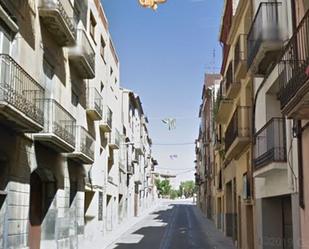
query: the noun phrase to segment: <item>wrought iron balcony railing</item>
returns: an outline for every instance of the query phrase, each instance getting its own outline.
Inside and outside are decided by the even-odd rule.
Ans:
[[[53,35],[56,41],[61,45],[72,45],[75,43],[76,35],[76,24],[74,18],[73,19],[74,13],[74,8],[72,5],[70,0],[40,0],[39,7],[39,11],[40,15],[43,19],[44,23],[47,25],[48,29]]]
[[[234,113],[232,118],[226,130],[225,135],[225,151],[227,152],[230,148],[234,141],[238,138],[249,138],[250,136],[250,126],[251,108],[247,106],[238,106],[235,112]]]
[[[240,34],[238,38],[237,42],[235,46],[234,53],[234,64],[235,70],[237,70],[241,62],[246,61],[247,45],[246,46],[247,40],[247,35],[245,34]]]
[[[265,54],[266,50],[278,50],[278,45],[276,44],[282,45],[285,38],[286,33],[282,18],[282,11],[283,7],[281,2],[261,2],[252,23],[247,39],[247,44],[248,48],[247,57],[248,67],[250,68],[254,61],[259,51],[263,44],[269,43],[268,48],[264,48],[263,54]],[[277,59],[272,56],[274,60]],[[258,67],[258,65],[255,66]]]
[[[279,95],[281,104],[281,108],[284,109],[293,98],[300,95],[300,99],[295,99],[293,106],[297,105],[300,101],[299,101],[308,91],[309,83],[305,83],[309,81],[309,9],[306,14],[300,23],[289,42],[286,46],[282,57],[279,66],[279,75],[280,91]]]
[[[87,88],[87,112],[94,120],[98,120],[102,119],[103,113],[103,99],[101,95],[95,87],[91,87]]]
[[[111,110],[108,106],[105,106],[103,110],[103,119],[101,123],[100,124],[100,128],[105,132],[111,132],[112,130],[112,124],[113,114]]]
[[[43,110],[44,106],[41,100],[44,96],[44,88],[37,83],[13,58],[5,54],[0,54],[0,103],[2,103],[0,107],[1,112],[10,119],[14,119],[14,123],[19,123],[19,129],[31,132],[35,132],[40,130],[43,128],[44,118]]]
[[[286,141],[285,118],[273,118],[263,127],[255,134],[255,154],[254,163],[255,169],[257,169],[273,162],[286,162],[287,157],[286,152]]]
[[[44,103],[44,129],[39,133],[35,134],[36,139],[44,142],[54,147],[59,151],[64,152],[73,152],[75,148],[76,136],[76,120],[72,117],[70,113],[63,108],[58,102],[53,99],[45,99],[41,101]]]
[[[94,151],[95,141],[94,139],[83,126],[78,126],[76,129],[76,147],[74,152],[69,155],[70,157],[78,159],[83,163],[89,164],[93,163],[94,159]]]
[[[69,56],[70,60],[78,70],[78,73],[84,78],[91,79],[95,77],[95,51],[92,46],[88,37],[87,33],[82,29],[78,29],[77,32],[76,46],[70,48],[69,51]]]
[[[114,184],[114,180],[112,176],[108,176],[108,182],[112,184]]]
[[[225,77],[221,82],[220,85],[219,91],[217,92],[217,96],[215,101],[214,108],[213,113],[214,111],[214,116],[216,120],[217,123],[226,123],[229,115],[233,108],[234,104],[233,100],[227,97],[226,87],[227,81]]]
[[[223,92],[227,99],[232,99],[236,97],[239,93],[240,87],[240,82],[237,81],[235,75],[235,62],[233,61],[231,61],[229,65],[226,73],[225,78],[223,81]]]
[[[120,147],[120,143],[121,137],[119,132],[116,128],[114,131],[110,133],[109,146],[113,149],[119,149]]]

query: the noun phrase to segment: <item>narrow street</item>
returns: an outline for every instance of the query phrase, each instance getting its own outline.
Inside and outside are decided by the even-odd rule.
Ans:
[[[214,227],[213,223],[204,217],[201,213],[191,201],[171,201],[162,203],[157,210],[149,215],[144,219],[119,238],[115,243],[108,247],[108,249],[199,249],[233,249],[232,241],[228,239]]]

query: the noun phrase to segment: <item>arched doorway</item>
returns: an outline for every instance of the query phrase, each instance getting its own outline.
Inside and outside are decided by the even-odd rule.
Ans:
[[[50,170],[40,168],[36,170],[31,174],[30,181],[30,200],[29,223],[29,249],[40,249],[42,230],[42,223],[49,208],[54,198],[56,191],[56,182],[54,176]]]

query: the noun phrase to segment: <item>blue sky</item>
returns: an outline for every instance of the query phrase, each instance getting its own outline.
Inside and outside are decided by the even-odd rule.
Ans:
[[[170,172],[179,173],[186,169],[194,169],[194,145],[178,146],[159,146],[155,144],[193,143],[197,136],[199,124],[198,111],[201,100],[201,91],[205,72],[213,71],[213,67],[218,71],[220,66],[221,48],[218,42],[218,37],[223,0],[168,0],[166,4],[160,5],[156,12],[149,9],[144,9],[139,6],[137,0],[102,0],[105,11],[109,21],[110,30],[120,61],[120,84],[124,87],[134,90],[141,97],[145,112],[150,121],[150,134],[154,142],[153,151],[160,164],[159,169],[174,169]],[[166,117],[177,117],[177,123],[176,130],[169,131],[160,120]],[[193,171],[181,174],[173,181],[175,185],[186,179],[193,179]],[[169,155],[178,155],[178,159],[172,161]],[[216,54],[214,66],[213,52],[214,48]]]

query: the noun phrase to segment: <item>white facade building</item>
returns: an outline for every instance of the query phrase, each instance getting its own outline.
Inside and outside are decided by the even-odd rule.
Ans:
[[[132,133],[133,146],[127,143],[127,136],[125,132],[123,92],[119,85],[120,80],[119,61],[108,28],[107,20],[99,0],[40,0],[18,1],[2,0],[0,4],[0,186],[0,248],[32,249],[79,248],[95,248],[107,233],[114,230],[129,217],[133,215],[134,198],[138,198],[138,206],[146,208],[153,204],[140,193],[135,197],[134,180],[140,179],[138,191],[144,191],[149,181],[147,168],[153,165],[143,163],[151,158],[151,144],[147,130],[143,133],[144,143],[137,143],[141,138],[141,129],[145,124],[140,101],[135,96],[137,106],[134,110],[134,127],[126,130]],[[132,177],[128,165],[138,158],[134,173]]]

